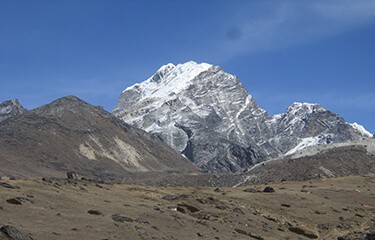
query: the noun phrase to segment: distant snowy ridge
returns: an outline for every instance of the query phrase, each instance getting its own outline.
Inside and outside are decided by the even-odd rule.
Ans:
[[[372,134],[365,129],[364,126],[361,125],[355,122],[350,124],[358,133],[359,133],[364,136],[371,138],[373,138],[373,134]]]

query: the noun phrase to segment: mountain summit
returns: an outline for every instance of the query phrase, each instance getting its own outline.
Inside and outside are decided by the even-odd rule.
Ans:
[[[0,104],[0,122],[4,121],[5,120],[10,117],[15,116],[22,113],[26,111],[26,109],[19,103],[18,99],[11,99],[13,100],[8,100],[1,103]]]
[[[256,163],[295,152],[311,145],[358,140],[369,137],[359,126],[346,123],[341,117],[317,104],[301,103],[294,103],[282,114],[271,116],[263,109],[259,107],[253,98],[234,75],[225,72],[220,67],[205,63],[196,63],[191,61],[186,63],[177,65],[169,64],[163,66],[153,75],[145,81],[126,88],[122,93],[119,102],[112,112],[126,122],[142,129],[155,135],[180,152],[203,170],[214,172],[228,171],[233,172],[242,172]]]

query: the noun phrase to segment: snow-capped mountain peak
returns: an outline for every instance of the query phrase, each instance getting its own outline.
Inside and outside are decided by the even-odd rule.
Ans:
[[[317,104],[295,102],[282,114],[271,116],[261,108],[243,86],[237,77],[224,71],[219,67],[204,63],[197,63],[192,61],[182,64],[167,64],[163,66],[153,75],[145,81],[127,88],[123,92],[113,113],[123,120],[157,136],[192,161],[199,167],[204,170],[213,172],[220,171],[240,172],[258,162],[277,157],[286,153],[291,154],[313,145],[359,140],[371,135],[363,135],[364,130],[357,126],[356,130],[348,124],[341,117]]]
[[[302,102],[304,103],[298,102],[294,102],[290,107],[289,105],[287,112],[291,114],[295,114],[303,112],[305,114],[310,114],[314,112],[315,111],[324,111],[325,109],[318,104],[314,103],[310,103]]]
[[[198,63],[191,61],[182,64],[178,64],[176,67],[174,64],[170,63],[163,66],[153,75],[145,81],[141,83],[138,83],[125,89],[123,92],[132,90],[140,93],[143,98],[155,98],[164,97],[169,95],[178,93],[180,91],[186,89],[190,85],[191,81],[201,73],[206,71],[212,67],[212,64],[202,63],[198,64]]]

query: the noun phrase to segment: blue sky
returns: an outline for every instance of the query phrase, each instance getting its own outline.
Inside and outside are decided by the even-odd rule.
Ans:
[[[259,104],[271,114],[281,113],[295,101],[318,103],[342,116],[349,122],[357,122],[363,125],[371,132],[375,131],[375,0],[308,1],[266,1],[162,0],[158,1],[150,0],[66,0],[62,1],[46,0],[0,0],[0,101],[17,97],[24,106],[30,109],[47,103],[61,96],[75,95],[95,105],[103,105],[108,111],[114,107],[122,90],[128,86],[146,79],[162,65],[171,62],[176,64],[192,60],[221,66],[224,70],[237,76]]]

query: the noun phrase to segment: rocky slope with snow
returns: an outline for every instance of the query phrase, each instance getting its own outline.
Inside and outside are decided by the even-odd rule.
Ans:
[[[236,76],[225,72],[219,67],[204,63],[189,62],[176,65],[170,64],[163,66],[152,76],[144,82],[128,87],[123,91],[119,101],[112,113],[126,122],[142,129],[155,135],[180,152],[203,170],[211,172],[242,172],[256,163],[287,154],[291,154],[311,145],[359,140],[373,136],[360,125],[348,124],[341,117],[317,104],[299,103],[294,103],[282,114],[271,116],[263,109],[259,107],[253,98],[242,85]]]

